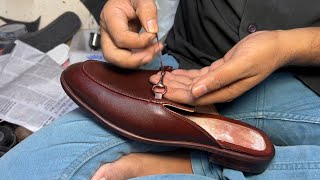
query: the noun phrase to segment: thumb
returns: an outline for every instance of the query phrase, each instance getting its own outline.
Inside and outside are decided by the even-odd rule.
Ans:
[[[205,75],[198,79],[198,80],[194,85],[192,88],[192,94],[197,98],[210,92],[218,90],[233,83],[246,77],[246,72],[244,67],[234,62],[227,62],[219,67],[211,71],[210,71]]]
[[[154,0],[136,0],[136,2],[133,6],[133,7],[136,11],[137,16],[138,16],[141,23],[143,27],[147,32],[152,33],[157,33],[158,31],[158,27],[157,8]]]

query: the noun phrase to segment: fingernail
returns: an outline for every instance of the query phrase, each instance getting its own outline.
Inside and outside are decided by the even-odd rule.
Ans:
[[[147,26],[149,34],[150,33],[157,33],[157,29],[156,25],[157,27],[156,20],[154,19],[150,19],[152,20],[147,21]]]
[[[104,177],[103,177],[101,178],[99,179],[101,180],[108,180]]]
[[[197,98],[207,93],[208,91],[207,87],[204,85],[199,85],[195,87],[194,87],[192,91],[193,95]]]

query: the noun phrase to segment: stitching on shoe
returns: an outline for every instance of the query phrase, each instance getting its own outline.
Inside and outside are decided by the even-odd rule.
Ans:
[[[113,90],[111,87],[100,81],[95,78],[91,75],[84,69],[84,65],[88,62],[92,62],[90,61],[85,62],[82,66],[82,70],[85,75],[86,75],[92,80],[98,84],[116,93],[124,95],[128,97],[129,97],[140,100],[148,102],[152,102],[160,104],[164,103],[163,102],[158,100],[150,99],[149,100],[145,99],[135,96],[129,94],[122,91],[117,90]]]
[[[82,66],[82,70],[85,75],[86,75],[95,82],[104,87],[107,88],[107,89],[122,95],[136,99],[143,101],[149,102],[153,102],[159,104],[161,104],[163,109],[167,112],[180,119],[181,119],[203,133],[210,139],[220,148],[224,149],[223,146],[218,143],[217,140],[210,136],[210,135],[208,136],[209,133],[199,126],[194,123],[190,120],[186,118],[181,115],[178,115],[177,113],[170,111],[166,108],[163,106],[163,102],[158,100],[149,99],[149,101],[146,99],[141,98],[136,96],[133,96],[129,94],[122,91],[114,90],[104,83],[98,80],[91,75],[86,71],[84,65],[88,62],[92,62],[90,61],[86,61]]]
[[[149,98],[151,99],[146,99],[135,96],[127,93],[120,90],[115,90],[111,87],[95,78],[85,70],[85,67],[84,67],[87,62],[93,62],[92,59],[91,61],[87,61],[84,63],[83,64],[81,68],[84,74],[92,80],[98,84],[116,93],[124,95],[128,97],[140,100],[147,102],[150,102],[164,105],[165,104],[170,104],[170,105],[182,107],[188,109],[188,107],[186,106],[179,105],[178,103],[166,101],[155,99]]]

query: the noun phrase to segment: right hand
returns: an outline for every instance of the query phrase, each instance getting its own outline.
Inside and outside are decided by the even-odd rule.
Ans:
[[[290,60],[294,57],[292,45],[297,43],[292,43],[292,39],[300,35],[292,36],[288,36],[286,31],[260,31],[249,35],[240,41],[223,56],[222,58],[215,61],[210,65],[201,69],[185,70],[175,70],[166,74],[163,80],[164,83],[167,87],[167,93],[163,96],[170,100],[181,103],[198,106],[201,105],[208,105],[218,103],[230,102],[260,83],[276,70],[288,64]],[[155,75],[151,76],[150,80],[154,85],[160,80],[160,71]]]
[[[142,65],[149,63],[158,52],[163,48],[162,44],[158,45],[158,43],[152,43],[155,38],[158,31],[157,14],[157,9],[154,0],[108,0],[103,9],[100,16],[101,45],[103,54],[107,61],[117,66],[125,68],[136,68]],[[139,33],[142,26],[145,30],[145,32]]]

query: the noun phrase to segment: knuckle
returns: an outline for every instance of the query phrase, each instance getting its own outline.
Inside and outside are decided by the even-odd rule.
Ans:
[[[115,53],[111,50],[107,48],[105,49],[103,49],[103,55],[105,59],[106,60],[111,63],[116,64],[120,63],[119,62],[119,56],[115,55],[117,54]]]
[[[150,44],[149,39],[150,38],[143,38],[141,42],[140,43],[140,44],[142,47],[146,47]]]
[[[124,58],[126,59],[119,62],[121,62],[120,65],[121,66],[125,68],[133,69],[134,68],[138,68],[140,64],[136,61],[132,60],[128,59],[130,58]]]
[[[173,82],[165,78],[164,77],[163,82],[167,87],[175,88],[178,88],[178,86],[176,82]],[[159,79],[160,81],[160,76]],[[167,88],[169,89],[171,88]]]
[[[157,9],[154,1],[149,1],[145,2],[142,2],[138,3],[138,5],[136,9],[136,13],[138,16],[145,15],[156,15],[156,13]]]
[[[153,59],[153,55],[151,54],[149,54],[143,58],[145,60],[143,61],[148,61],[148,62],[152,60]]]
[[[113,58],[112,54],[111,54],[107,52],[103,52],[104,59],[108,61],[108,62],[115,63],[116,61],[117,60]]]
[[[223,81],[221,76],[217,75],[213,77],[212,80],[211,79],[213,86],[214,84],[215,89],[219,89],[223,87],[224,86]]]
[[[125,48],[125,42],[124,38],[120,35],[115,35],[114,39],[113,37],[114,41],[113,39],[115,45],[120,48]]]
[[[144,10],[152,9],[156,9],[156,5],[154,0],[138,0],[136,6],[137,4],[136,8],[139,9],[146,9]]]

